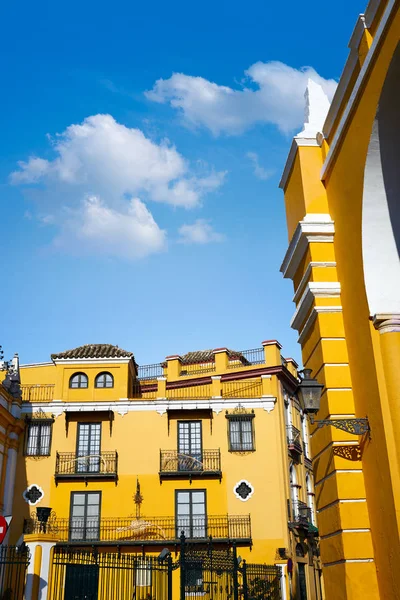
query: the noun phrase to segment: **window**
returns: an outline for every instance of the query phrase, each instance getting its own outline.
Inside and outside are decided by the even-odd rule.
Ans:
[[[136,587],[151,587],[152,583],[152,571],[153,565],[151,561],[148,557],[138,557],[135,565],[136,567]]]
[[[76,373],[70,377],[69,387],[74,389],[75,388],[87,388],[88,386],[88,378],[86,374],[82,373]]]
[[[201,471],[203,467],[202,462],[202,436],[201,421],[178,421],[178,471]]]
[[[69,539],[72,541],[95,541],[99,539],[100,519],[100,508],[101,492],[71,492],[71,513]]]
[[[176,493],[176,537],[180,537],[182,530],[186,537],[191,539],[196,538],[204,538],[207,536],[206,525],[206,492],[203,490],[178,491]]]
[[[106,372],[104,372],[97,375],[95,381],[95,387],[98,388],[113,388],[114,386],[114,381],[113,377],[110,373]]]
[[[203,571],[203,560],[187,560],[186,564],[185,575],[185,592],[189,594],[199,594],[203,595],[204,590]]]
[[[101,458],[100,454],[101,442],[101,423],[78,423],[77,440],[77,452],[76,469],[78,473],[95,473],[100,471]]]
[[[50,456],[51,436],[53,419],[38,419],[36,420],[32,420],[27,422],[25,441],[25,456]]]
[[[254,441],[253,414],[247,414],[245,415],[227,415],[228,419],[228,425],[229,429],[228,433],[229,451],[233,452],[240,451],[254,451],[255,449]]]

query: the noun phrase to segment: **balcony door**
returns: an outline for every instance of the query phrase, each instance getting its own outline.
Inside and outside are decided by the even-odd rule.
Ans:
[[[206,501],[206,494],[205,490],[176,490],[176,537],[180,537],[182,530],[186,537],[191,539],[196,538],[205,538],[207,534]]]
[[[178,421],[178,471],[199,471],[203,470],[202,457],[202,434],[201,421]]]
[[[100,459],[101,437],[101,423],[78,423],[77,450],[76,470],[80,473],[95,473],[100,471]]]
[[[69,537],[70,541],[95,541],[99,540],[100,519],[100,508],[101,492],[71,492],[70,525]]]

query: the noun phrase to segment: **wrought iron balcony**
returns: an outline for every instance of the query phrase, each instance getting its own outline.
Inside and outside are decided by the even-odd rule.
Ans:
[[[29,385],[21,385],[22,395],[22,400],[25,402],[49,402],[53,401],[54,393],[54,384],[31,384]]]
[[[181,453],[175,450],[160,450],[160,470],[159,472],[160,478],[175,478],[212,477],[222,478],[220,449],[217,450],[204,450],[197,454],[187,454]]]
[[[78,456],[74,453],[56,453],[56,458],[55,477],[56,481],[64,479],[69,480],[86,479],[107,479],[116,480],[118,471],[118,454],[115,450],[110,452],[103,452],[96,454],[82,456]]]
[[[232,516],[228,515],[192,518],[156,517],[99,518],[95,517],[64,519],[55,518],[48,522],[46,533],[53,535],[55,540],[64,543],[77,543],[81,544],[99,542],[106,544],[131,545],[141,545],[148,543],[153,545],[178,544],[182,530],[185,532],[187,539],[193,542],[203,542],[211,536],[215,542],[235,541],[242,544],[251,544],[251,519],[249,515]],[[41,525],[36,516],[32,516],[24,521],[24,534],[41,533]]]
[[[292,425],[287,426],[287,439],[288,447],[290,451],[300,455],[302,452],[302,447],[301,432],[297,428]]]
[[[291,525],[297,527],[301,527],[307,529],[312,525],[312,511],[310,507],[305,503],[301,501],[297,501],[292,503],[292,518]]]

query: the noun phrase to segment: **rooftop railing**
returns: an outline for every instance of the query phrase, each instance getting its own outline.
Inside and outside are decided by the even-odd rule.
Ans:
[[[51,534],[60,542],[80,543],[107,542],[134,544],[135,543],[142,544],[143,542],[165,544],[166,542],[179,543],[179,538],[183,529],[188,540],[197,541],[203,541],[212,536],[214,541],[223,540],[233,540],[244,543],[251,543],[251,520],[250,515],[232,516],[228,515],[191,518],[181,517],[176,519],[172,517],[131,517],[121,518],[75,517],[70,519],[62,518],[54,518],[47,524],[46,533]],[[43,533],[43,526],[34,515],[24,521],[24,534]]]
[[[265,363],[265,356],[263,348],[258,348],[254,349],[251,349],[238,352],[236,356],[231,356],[229,360],[228,368],[230,369],[239,368],[245,366],[250,366]]]
[[[137,378],[141,381],[152,380],[156,381],[158,377],[164,376],[164,371],[163,367],[161,363],[152,364],[139,366],[138,367],[138,373]]]
[[[222,398],[257,398],[262,396],[263,392],[262,387],[262,383],[261,379],[257,380],[243,379],[245,380],[222,382]]]
[[[25,384],[21,385],[22,395],[22,400],[28,402],[51,402],[54,397],[54,384]]]

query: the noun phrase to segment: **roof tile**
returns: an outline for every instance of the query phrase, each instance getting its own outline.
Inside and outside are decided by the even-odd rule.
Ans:
[[[105,358],[128,358],[133,357],[133,353],[113,345],[109,344],[85,344],[85,345],[59,353],[51,354],[52,360],[59,359],[87,359],[94,358],[92,359]]]

